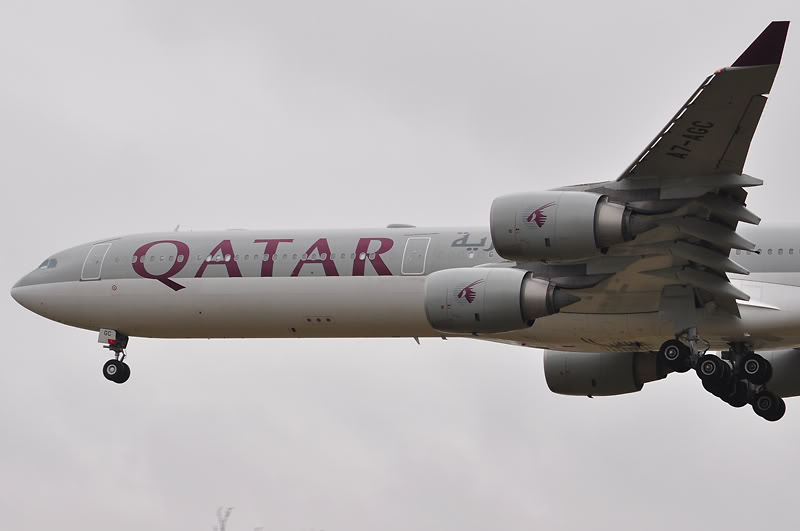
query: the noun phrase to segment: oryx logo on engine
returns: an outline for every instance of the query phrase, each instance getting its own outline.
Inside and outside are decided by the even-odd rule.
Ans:
[[[462,299],[460,298],[466,299],[467,302],[471,304],[476,298],[476,293],[473,287],[485,281],[481,279],[469,284],[460,290],[457,295],[457,298]]]
[[[527,216],[526,220],[528,223],[535,222],[537,226],[541,228],[545,224],[547,219],[547,215],[543,211],[547,208],[554,206],[557,203],[552,202],[544,205],[534,210]]]

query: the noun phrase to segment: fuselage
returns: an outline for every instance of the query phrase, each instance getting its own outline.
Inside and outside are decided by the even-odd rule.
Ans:
[[[113,329],[130,336],[169,338],[291,337],[437,337],[445,335],[431,328],[424,310],[425,277],[432,272],[450,268],[511,266],[495,252],[488,228],[420,228],[403,226],[369,230],[167,232],[140,234],[91,242],[55,254],[12,287],[12,295],[20,304],[49,319],[88,330]],[[740,232],[758,244],[762,253],[734,252],[730,257],[751,271],[749,276],[731,275],[732,283],[750,295],[752,301],[740,303],[741,318],[706,310],[699,317],[705,339],[718,349],[735,340],[745,340],[757,348],[774,349],[800,345],[800,241],[794,238],[800,226],[764,226],[754,228],[742,227]],[[539,319],[528,329],[480,337],[532,346],[576,351],[653,350],[675,334],[654,307],[644,307],[639,311],[582,313],[580,303],[557,314]]]

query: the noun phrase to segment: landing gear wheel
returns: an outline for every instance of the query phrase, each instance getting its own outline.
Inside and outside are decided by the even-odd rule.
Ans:
[[[130,369],[128,365],[116,359],[113,359],[106,362],[103,367],[103,374],[106,379],[115,383],[121,384],[127,381],[130,376]]]
[[[117,382],[123,370],[122,367],[122,362],[115,360],[109,360],[104,364],[103,369],[103,374],[108,381]]]
[[[675,372],[683,373],[688,371],[690,368],[689,358],[690,352],[688,347],[678,340],[667,340],[661,347],[659,351],[659,356],[664,363]]]
[[[752,407],[755,413],[766,420],[773,422],[779,420],[785,414],[785,402],[779,397],[768,391],[762,391],[753,396]]]
[[[716,382],[711,380],[702,380],[702,384],[705,390],[713,395],[718,397],[726,401],[726,394],[730,391],[727,385],[723,383]]]
[[[120,362],[122,366],[122,370],[119,374],[118,379],[114,381],[119,384],[125,383],[129,378],[131,373],[130,368],[126,363]]]
[[[770,363],[763,357],[755,353],[751,353],[742,359],[741,366],[742,376],[749,381],[757,385],[762,385],[769,381],[772,375],[772,368]]]
[[[711,354],[707,354],[702,356],[699,360],[696,368],[696,372],[703,382],[705,387],[707,383],[714,388],[719,389],[727,385],[730,380],[732,372],[730,366],[720,358]]]

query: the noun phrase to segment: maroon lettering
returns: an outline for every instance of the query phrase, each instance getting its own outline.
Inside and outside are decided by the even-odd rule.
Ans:
[[[339,276],[337,269],[331,255],[330,249],[326,238],[320,238],[306,252],[307,259],[301,259],[294,269],[291,275],[293,277],[298,276],[303,266],[307,264],[322,264],[325,272],[325,276]],[[315,251],[319,251],[320,259],[311,259],[312,255]]]
[[[209,254],[209,258],[202,263],[194,278],[201,278],[206,268],[213,265],[221,265],[226,266],[228,277],[242,277],[241,273],[236,261],[232,245],[230,240],[222,240]],[[213,260],[218,252],[221,253],[222,259],[219,261]]]
[[[173,290],[178,291],[186,287],[179,284],[170,278],[179,273],[185,266],[188,262],[190,250],[188,246],[183,242],[175,240],[162,240],[148,243],[136,250],[135,254],[136,260],[132,265],[135,272],[140,276],[144,278],[157,280]],[[147,271],[145,264],[145,256],[152,247],[159,244],[171,244],[176,247],[177,255],[175,261],[168,271],[162,274],[153,274]]]
[[[364,276],[365,272],[365,263],[369,260],[378,275],[392,275],[392,273],[383,261],[380,255],[389,251],[392,247],[394,242],[389,238],[360,238],[356,247],[356,255],[353,266],[352,276]],[[368,260],[370,242],[377,241],[381,243],[378,250],[374,251],[374,259]]]
[[[264,252],[265,258],[270,258],[262,261],[261,272],[261,277],[272,277],[274,268],[274,260],[277,253],[277,250],[280,243],[290,243],[294,241],[293,239],[258,239],[253,241],[256,243],[266,243]]]

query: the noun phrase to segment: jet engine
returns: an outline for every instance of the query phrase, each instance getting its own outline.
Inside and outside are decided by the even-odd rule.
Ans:
[[[544,354],[544,369],[546,382],[551,391],[558,394],[582,396],[607,396],[631,393],[640,391],[645,383],[661,379],[668,375],[668,370],[659,366],[656,352],[616,352],[594,353],[567,352],[546,350]]]
[[[611,245],[631,240],[636,235],[631,226],[632,211],[624,205],[609,202],[607,197],[596,193],[577,191],[545,191],[501,196],[493,201],[490,216],[490,228],[492,240],[498,253],[506,259],[517,261],[552,260],[574,260],[598,255]]]
[[[451,333],[493,333],[513,331],[531,326],[535,319],[556,313],[562,308],[579,300],[579,298],[545,280],[534,278],[530,272],[512,268],[479,268],[457,268],[438,271],[427,276],[425,284],[425,309],[427,318],[433,328],[439,331]]]
[[[768,390],[783,398],[800,396],[800,349],[787,349],[778,351],[762,352],[760,354],[769,361],[772,367],[772,375],[770,379],[766,384]]]

